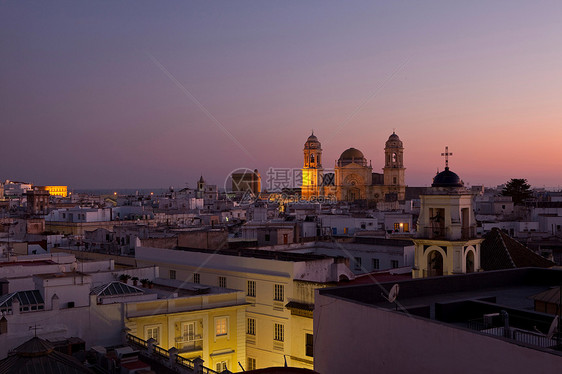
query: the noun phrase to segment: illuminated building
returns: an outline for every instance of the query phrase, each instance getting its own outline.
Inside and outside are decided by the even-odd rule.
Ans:
[[[403,143],[394,132],[385,143],[385,161],[383,173],[373,173],[373,169],[371,164],[360,150],[354,148],[350,148],[344,151],[336,162],[334,173],[326,173],[322,165],[322,149],[317,137],[313,134],[308,138],[304,146],[304,163],[302,171],[302,181],[301,194],[304,199],[322,196],[335,198],[339,201],[355,201],[360,200],[390,203],[405,199],[405,170],[403,158]]]
[[[473,206],[473,193],[465,187],[460,177],[449,169],[447,160],[445,170],[434,177],[432,187],[427,193],[420,195],[421,203],[420,215],[418,221],[417,234],[415,240],[415,265],[413,271],[414,278],[475,272],[481,270],[480,261],[480,245],[483,240],[476,235],[476,223]]]
[[[47,191],[48,191],[51,196],[55,196],[66,197],[68,196],[67,186],[43,186],[42,188]]]

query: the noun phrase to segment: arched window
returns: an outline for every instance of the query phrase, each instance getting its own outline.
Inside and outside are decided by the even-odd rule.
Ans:
[[[316,162],[314,160],[314,154],[311,154],[310,157],[310,162],[312,163]]]
[[[397,157],[396,153],[393,153],[392,156],[392,161],[393,163],[397,162]]]

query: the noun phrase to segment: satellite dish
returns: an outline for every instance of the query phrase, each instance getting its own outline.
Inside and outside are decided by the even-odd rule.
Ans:
[[[393,302],[395,302],[399,292],[399,284],[394,284],[388,294],[388,297],[386,296],[382,293],[381,294],[386,300],[392,303]]]
[[[551,339],[554,334],[554,333],[558,328],[558,317],[555,317],[551,324],[548,332],[546,336],[549,339]]]

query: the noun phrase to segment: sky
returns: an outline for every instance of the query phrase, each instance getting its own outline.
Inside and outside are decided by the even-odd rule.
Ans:
[[[313,129],[322,144],[324,168],[332,168],[344,149],[358,147],[372,163],[374,172],[382,172],[385,142],[394,130],[403,141],[407,185],[429,186],[436,171],[445,168],[442,153],[446,145],[453,154],[448,164],[469,185],[495,186],[514,178],[526,178],[532,186],[556,188],[562,185],[562,1],[289,1],[136,1],[1,1],[0,8],[0,180],[28,181],[40,185],[68,185],[70,189],[101,188],[195,187],[200,174],[209,182],[221,186],[232,169],[257,168],[265,179],[269,169],[301,169],[303,161],[303,145]]]

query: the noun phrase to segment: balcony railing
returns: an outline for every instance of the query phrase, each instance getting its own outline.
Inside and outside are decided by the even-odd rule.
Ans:
[[[131,344],[145,353],[145,354],[150,353],[150,349],[148,341],[139,338],[131,334],[127,334],[127,339]],[[168,366],[170,358],[170,353],[162,347],[153,344],[152,349],[155,356],[159,361],[161,363]],[[190,371],[195,370],[195,365],[193,361],[183,357],[179,355],[176,355],[174,360],[176,365],[185,369],[189,369]],[[219,373],[209,368],[204,366],[200,366],[200,373],[205,374],[219,374]],[[175,369],[177,370],[177,366]]]
[[[554,349],[559,350],[562,348],[559,342],[560,338],[556,333],[551,336],[537,332],[515,327],[497,326],[501,323],[497,317],[493,322],[482,319],[471,320],[467,322],[467,327],[485,334],[504,338],[537,347]]]
[[[449,228],[440,226],[429,226],[423,227],[423,236],[430,239],[453,240],[465,240],[477,237],[476,236],[476,227],[472,226],[460,227],[460,238],[458,235],[459,226],[457,225]]]
[[[177,337],[175,343],[175,347],[182,353],[200,350],[202,350],[203,344],[203,340],[200,334],[193,336],[185,336]]]
[[[424,231],[423,235],[430,239],[446,239],[447,235],[447,231],[445,227],[437,226],[426,226],[428,227],[424,227]]]

